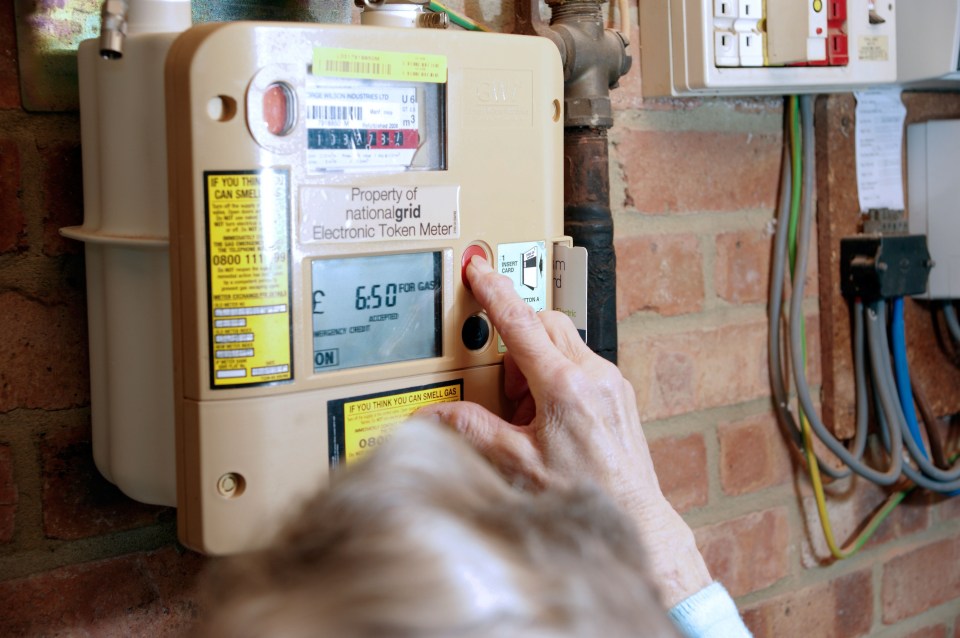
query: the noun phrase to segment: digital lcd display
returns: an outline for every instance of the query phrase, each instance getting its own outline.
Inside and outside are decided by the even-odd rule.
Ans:
[[[442,338],[442,252],[427,252],[377,256],[313,260],[311,266],[311,276],[314,372],[320,372],[441,356]]]

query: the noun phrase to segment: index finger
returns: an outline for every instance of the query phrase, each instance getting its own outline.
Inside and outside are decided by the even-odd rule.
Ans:
[[[496,273],[482,257],[475,256],[468,265],[466,273],[474,295],[486,310],[505,345],[511,352],[515,363],[528,381],[548,380],[560,366],[570,363],[552,341],[546,329],[533,309],[519,297],[508,278]]]

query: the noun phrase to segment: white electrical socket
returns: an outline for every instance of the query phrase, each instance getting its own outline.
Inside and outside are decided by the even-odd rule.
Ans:
[[[764,39],[762,34],[751,30],[739,33],[739,55],[740,67],[759,67],[763,66],[764,55],[763,52],[764,49],[763,44]]]
[[[735,33],[724,31],[716,31],[714,34],[715,40],[716,62],[718,66],[729,66],[731,67],[740,66],[739,43],[739,38]]]
[[[896,0],[873,2],[866,0],[822,0],[822,11],[832,11],[838,3],[846,10],[845,41],[822,43],[822,14],[787,24],[789,36],[770,33],[761,0],[639,0],[641,39],[642,90],[645,96],[716,95],[750,95],[849,91],[855,88],[895,82],[897,78],[897,27]],[[825,45],[831,52],[846,43],[850,60],[843,66],[772,66],[767,52],[778,47],[781,36],[802,42],[804,58],[816,58]],[[797,5],[807,11],[807,3],[794,0],[766,0],[767,13],[782,6]],[[737,36],[736,52],[723,36],[726,32]],[[753,35],[744,51],[748,33]],[[871,21],[871,7],[875,15]]]

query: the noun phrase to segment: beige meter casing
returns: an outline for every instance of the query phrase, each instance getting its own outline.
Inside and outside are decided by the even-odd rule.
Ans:
[[[555,45],[543,38],[419,29],[236,22],[195,26],[176,39],[167,57],[166,76],[179,534],[185,545],[215,555],[261,547],[303,497],[325,484],[331,467],[350,462],[382,442],[394,425],[422,404],[468,399],[503,414],[502,346],[461,277],[461,262],[473,252],[485,254],[535,308],[552,308],[550,270],[555,242],[564,243],[562,213],[562,70]]]

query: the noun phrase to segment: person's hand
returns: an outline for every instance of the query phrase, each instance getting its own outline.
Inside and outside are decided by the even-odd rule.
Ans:
[[[662,495],[641,426],[633,388],[614,365],[592,352],[583,342],[569,318],[555,311],[537,313],[516,294],[509,279],[494,272],[483,258],[475,257],[465,271],[473,292],[490,317],[508,350],[505,356],[505,393],[517,406],[509,422],[474,403],[462,402],[437,404],[420,410],[420,415],[432,415],[458,431],[510,481],[539,487],[591,480],[604,489],[635,522],[642,542],[647,548],[654,577],[660,583],[665,605],[671,606],[712,582],[695,544],[692,532]]]

